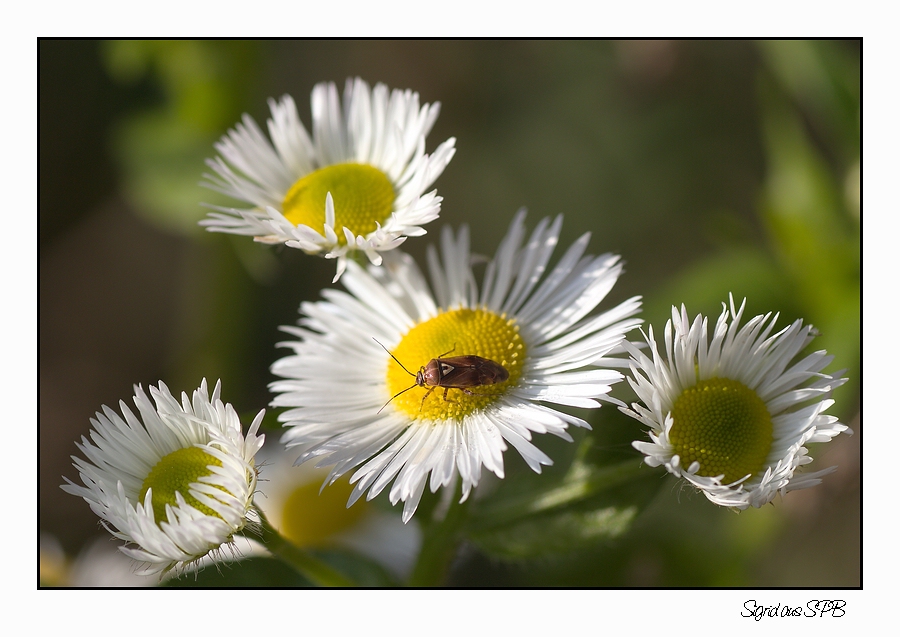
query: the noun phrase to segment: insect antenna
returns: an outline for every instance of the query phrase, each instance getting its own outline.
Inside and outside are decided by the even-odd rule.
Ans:
[[[416,375],[409,371],[396,357],[382,344],[373,337],[373,340],[381,346],[409,375],[415,377]]]
[[[416,375],[409,371],[387,348],[373,337],[373,340],[381,346],[408,374],[415,377]],[[415,382],[413,385],[399,392],[390,398],[378,411],[376,415],[380,413],[387,405],[400,395],[412,389],[418,385]]]
[[[400,395],[412,389],[418,385],[413,383],[413,385],[399,392],[389,399],[376,413],[376,415],[380,413],[387,405]]]

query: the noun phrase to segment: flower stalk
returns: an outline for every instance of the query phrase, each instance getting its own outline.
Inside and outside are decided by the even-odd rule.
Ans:
[[[423,543],[416,563],[408,582],[409,587],[429,587],[440,586],[444,584],[462,536],[461,532],[467,517],[469,501],[459,503],[462,488],[458,486],[454,496],[451,500],[445,516],[439,520],[434,520],[429,524],[423,526]]]
[[[242,534],[246,537],[251,537],[258,540],[276,557],[280,559],[317,586],[324,587],[352,587],[357,585],[355,582],[303,549],[295,545],[282,536],[271,524],[257,505],[256,510],[260,520],[259,526],[252,531],[245,530]]]

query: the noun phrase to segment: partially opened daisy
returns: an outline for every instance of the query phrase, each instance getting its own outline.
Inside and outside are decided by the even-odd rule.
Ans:
[[[628,331],[638,325],[639,298],[634,298],[602,313],[593,313],[623,270],[618,256],[607,254],[597,257],[584,254],[589,234],[574,243],[549,273],[545,270],[558,240],[562,219],[543,219],[528,239],[520,212],[486,270],[480,293],[472,269],[468,230],[464,227],[455,235],[446,228],[442,236],[442,259],[432,247],[428,254],[432,288],[409,256],[396,251],[382,268],[367,271],[353,263],[341,281],[348,291],[324,290],[325,301],[303,304],[299,327],[284,327],[299,340],[283,343],[295,352],[273,364],[272,373],[285,379],[272,383],[273,406],[290,407],[278,417],[289,429],[283,441],[300,452],[297,464],[315,459],[317,466],[332,466],[326,484],[349,472],[355,485],[348,507],[366,492],[371,500],[392,482],[390,502],[404,501],[403,521],[410,520],[427,484],[432,492],[460,480],[463,501],[480,481],[482,466],[498,476],[504,476],[503,453],[511,444],[536,473],[553,461],[530,441],[535,433],[550,433],[570,441],[568,426],[589,427],[585,421],[559,410],[558,406],[596,408],[623,374],[608,368]],[[416,375],[427,364],[444,379]]]
[[[772,335],[778,315],[758,315],[739,328],[746,300],[736,309],[732,296],[715,325],[712,341],[708,341],[708,319],[699,314],[691,324],[683,305],[680,312],[675,307],[665,329],[665,358],[660,356],[651,326],[647,340],[651,358],[629,344],[632,359],[630,383],[641,402],[621,410],[648,426],[651,442],[633,442],[650,466],[664,465],[670,473],[685,479],[716,504],[741,509],[759,507],[773,500],[777,494],[813,486],[836,467],[809,473],[796,472],[798,468],[811,462],[805,444],[828,441],[849,428],[823,412],[832,405],[831,392],[847,380],[821,371],[834,359],[821,350],[799,358],[799,354],[816,335],[815,329],[799,320]]]
[[[258,242],[283,243],[309,253],[337,259],[337,279],[343,274],[350,252],[361,249],[375,266],[381,264],[381,252],[392,250],[408,238],[426,233],[422,226],[439,217],[441,199],[434,190],[426,192],[455,154],[455,138],[446,139],[431,156],[425,153],[425,138],[438,117],[440,103],[420,105],[418,92],[390,90],[381,83],[373,88],[359,78],[347,81],[342,108],[335,84],[321,82],[312,90],[312,137],[306,132],[291,96],[269,101],[272,117],[268,121],[269,141],[252,118],[245,114],[242,121],[214,146],[221,156],[206,162],[217,174],[207,176],[207,186],[252,206],[248,208],[212,207],[217,211],[201,222],[208,230],[254,236]]]
[[[120,400],[121,416],[105,405],[92,421],[93,431],[77,445],[88,460],[72,456],[84,486],[77,485],[66,478],[65,491],[83,498],[114,537],[127,541],[121,552],[144,564],[142,573],[150,574],[183,567],[230,544],[234,535],[253,521],[251,503],[258,479],[253,458],[265,440],[257,434],[265,410],[256,415],[245,437],[233,407],[221,401],[218,382],[210,398],[205,378],[191,398],[183,392],[180,405],[163,382],[149,390],[156,407],[141,387],[136,386],[134,400],[140,419]]]

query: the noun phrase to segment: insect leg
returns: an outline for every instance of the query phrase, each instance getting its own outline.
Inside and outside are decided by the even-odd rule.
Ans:
[[[427,398],[434,390],[436,386],[431,386],[423,397],[422,401],[420,405],[420,412],[424,406],[424,403]]]
[[[454,347],[450,350],[438,356],[437,359],[438,359],[442,358],[448,354],[453,352],[456,348],[456,344],[454,344]]]
[[[472,393],[467,390],[461,388],[449,387],[444,387],[443,397],[444,402],[455,403],[459,402],[452,399],[449,399],[447,396],[448,391],[452,388],[457,389],[461,389],[467,393]]]

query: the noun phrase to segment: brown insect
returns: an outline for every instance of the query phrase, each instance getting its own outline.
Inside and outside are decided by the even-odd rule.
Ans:
[[[458,389],[469,395],[476,395],[469,388],[505,382],[509,377],[509,372],[500,364],[493,360],[473,355],[457,356],[446,358],[443,357],[455,350],[455,346],[450,350],[431,360],[414,375],[383,345],[374,339],[408,374],[415,377],[415,384],[397,393],[380,409],[378,413],[398,396],[416,387],[429,387],[422,400],[422,406],[429,395],[438,387],[443,388],[443,400],[453,402],[446,397],[450,388]]]

